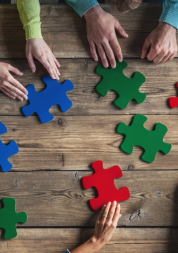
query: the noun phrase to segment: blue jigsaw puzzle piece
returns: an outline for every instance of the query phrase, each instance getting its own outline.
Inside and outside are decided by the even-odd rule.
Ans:
[[[22,110],[25,116],[29,117],[30,116],[35,112],[37,113],[42,123],[46,123],[54,119],[54,117],[49,111],[51,107],[55,105],[59,105],[60,106],[62,111],[64,112],[68,110],[72,107],[73,103],[72,102],[68,97],[66,93],[69,91],[74,89],[74,87],[73,83],[69,80],[65,81],[62,85],[55,79],[53,79],[48,75],[43,78],[43,80],[47,86],[43,91],[39,92],[37,92],[34,85],[33,84],[27,87],[28,93],[28,98],[30,102],[30,104],[22,108]]]
[[[8,160],[11,156],[18,153],[19,151],[19,149],[17,143],[14,141],[11,142],[7,145],[3,144],[1,140],[0,141],[0,165],[2,169],[3,172],[7,172],[11,170],[13,166]],[[7,132],[8,130],[5,125],[1,122],[0,123],[0,135],[1,135]]]

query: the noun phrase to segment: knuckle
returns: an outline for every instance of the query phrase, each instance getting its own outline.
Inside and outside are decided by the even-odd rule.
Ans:
[[[6,81],[4,79],[2,82],[2,86],[5,86],[6,85]]]
[[[109,32],[107,37],[108,37],[109,40],[111,40],[115,39],[115,36],[113,32]]]
[[[112,223],[111,226],[112,229],[115,229],[116,228],[116,224],[114,223]]]

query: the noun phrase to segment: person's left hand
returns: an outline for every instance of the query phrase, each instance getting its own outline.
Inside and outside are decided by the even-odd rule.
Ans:
[[[162,63],[173,60],[177,52],[176,30],[174,27],[166,23],[160,21],[159,24],[156,29],[153,30],[146,39],[143,47],[142,50],[141,59],[146,58],[150,61],[153,61],[155,64]]]
[[[36,68],[33,57],[40,61],[50,74],[51,78],[60,80],[59,79],[60,74],[58,69],[60,66],[59,62],[57,60],[48,46],[45,41],[41,38],[33,38],[35,39],[31,39],[27,40],[26,45],[26,56],[30,67],[33,73],[36,71]]]

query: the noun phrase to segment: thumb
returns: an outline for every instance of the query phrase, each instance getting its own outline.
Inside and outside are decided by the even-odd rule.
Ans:
[[[149,43],[146,39],[145,41],[142,49],[141,57],[143,60],[146,56],[147,58],[148,51],[149,53],[150,45],[151,45],[150,42]]]
[[[123,37],[127,38],[128,36],[128,35],[122,27],[119,22],[120,21],[118,21],[115,26],[116,31]]]
[[[9,64],[8,70],[12,72],[17,75],[22,76],[23,74],[20,70],[10,65]]]
[[[36,70],[36,66],[34,62],[32,54],[29,54],[27,57],[28,63],[30,68],[31,68],[33,74]]]

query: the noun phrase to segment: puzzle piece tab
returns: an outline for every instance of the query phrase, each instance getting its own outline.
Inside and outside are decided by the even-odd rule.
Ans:
[[[54,119],[54,117],[49,111],[51,107],[55,105],[59,105],[60,106],[62,111],[64,112],[68,110],[72,107],[73,103],[72,102],[68,97],[66,93],[69,91],[74,89],[74,85],[73,84],[70,80],[65,81],[62,85],[55,79],[53,79],[48,75],[43,78],[43,81],[47,84],[47,88],[40,92],[37,92],[34,85],[33,84],[27,87],[28,93],[28,98],[30,102],[30,104],[22,108],[22,110],[25,116],[29,117],[30,116],[35,112],[37,113],[42,123],[46,123]]]
[[[0,208],[0,228],[3,228],[5,231],[4,239],[11,239],[16,237],[17,235],[17,231],[16,227],[17,223],[26,223],[27,221],[27,215],[25,212],[17,213],[16,212],[16,200],[12,198],[3,198],[3,202],[4,206],[1,210]]]
[[[90,200],[90,204],[92,208],[96,211],[101,208],[106,204],[109,202],[117,201],[118,202],[122,201],[127,200],[130,198],[130,193],[128,188],[124,186],[121,190],[117,189],[114,183],[114,179],[117,178],[124,176],[120,167],[116,165],[109,169],[104,169],[103,166],[103,162],[101,161],[97,161],[92,164],[93,169],[94,168],[95,172],[94,174],[89,176],[85,176],[83,179],[83,185],[86,190],[92,187],[95,187],[98,191],[98,197]]]
[[[129,102],[133,99],[137,101],[138,103],[142,103],[144,102],[146,98],[146,94],[139,92],[139,89],[141,86],[146,80],[145,76],[139,72],[136,72],[133,78],[128,78],[128,77],[124,75],[123,71],[127,66],[128,64],[124,61],[120,62],[122,63],[118,62],[116,64],[116,68],[113,68],[109,69],[105,68],[101,65],[97,66],[96,73],[102,76],[103,76],[103,80],[97,85],[96,89],[99,93],[100,95],[105,96],[106,96],[109,90],[113,90],[117,92],[119,96],[119,97],[114,103],[118,108],[124,109],[128,106]]]
[[[171,107],[174,108],[178,107],[178,97],[171,97],[169,101]],[[178,84],[177,82],[177,86],[178,88]]]
[[[143,115],[139,114],[138,114],[134,116],[132,124],[128,126],[124,123],[120,123],[117,129],[118,133],[126,135],[125,139],[121,146],[121,149],[125,152],[129,154],[132,154],[134,146],[138,146],[142,147],[145,151],[141,158],[145,161],[150,163],[154,161],[158,152],[158,151],[162,151],[163,153],[167,154],[171,151],[172,145],[168,143],[163,142],[164,137],[168,130],[168,128],[164,125],[160,123],[156,123],[155,130],[151,131],[144,128],[144,124],[147,120],[147,117]]]
[[[17,143],[15,141],[11,141],[8,145],[3,144],[1,140],[0,141],[0,165],[1,167],[3,172],[7,172],[11,170],[13,166],[8,160],[11,156],[18,153],[19,151],[19,149]],[[0,123],[0,135],[7,133],[8,130],[5,125],[1,122]]]

